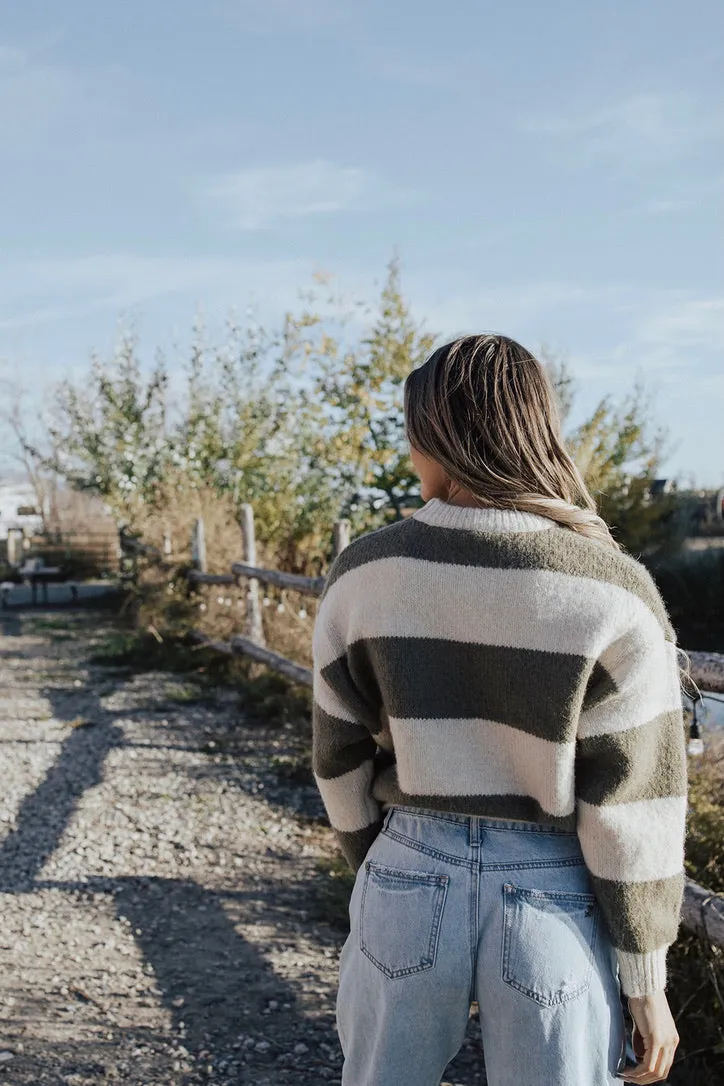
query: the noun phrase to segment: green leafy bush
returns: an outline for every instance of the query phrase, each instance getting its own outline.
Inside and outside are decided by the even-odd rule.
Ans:
[[[678,635],[679,643],[692,650],[724,652],[724,547],[712,547],[702,551],[686,551],[676,556],[652,561],[650,568],[665,601]]]

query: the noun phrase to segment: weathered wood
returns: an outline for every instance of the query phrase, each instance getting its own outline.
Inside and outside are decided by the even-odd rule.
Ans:
[[[196,569],[188,570],[188,578],[195,583],[213,585],[236,585],[237,579],[232,573],[226,574],[214,574],[204,573]]]
[[[342,520],[336,522],[333,529],[334,549],[335,555],[338,555],[349,545],[351,537],[351,528],[349,520]]]
[[[232,573],[226,574],[211,574],[195,569],[189,570],[187,574],[189,580],[200,584],[217,585],[232,585],[238,582],[238,578],[247,578],[270,584],[282,588],[293,589],[302,593],[317,596],[321,595],[326,581],[325,577],[313,578],[304,577],[273,570],[267,570],[237,562],[232,564]]]
[[[158,548],[152,545],[142,543],[140,540],[121,534],[119,536],[119,546],[122,554],[137,555],[155,560],[160,559],[161,554]]]
[[[255,578],[261,582],[283,588],[293,589],[306,594],[317,596],[321,596],[326,582],[326,577],[311,578],[272,570],[261,569],[244,563],[234,562],[231,568],[233,573],[239,577]]]
[[[24,535],[22,529],[10,528],[7,535],[7,561],[10,566],[17,566],[21,564],[24,547]]]
[[[239,635],[232,636],[229,642],[214,641],[198,630],[193,632],[193,638],[199,646],[229,655],[247,656],[285,675],[294,681],[312,687],[313,678],[311,670],[295,663],[278,654]]]
[[[233,653],[241,655],[246,655],[285,675],[294,681],[311,687],[313,682],[312,671],[264,647],[258,645],[247,638],[234,634],[230,639],[230,643]]]
[[[688,878],[685,885],[681,916],[682,924],[690,930],[704,937],[709,944],[724,948],[724,895],[711,893]]]
[[[261,646],[265,644],[258,578],[249,578],[247,582],[246,603],[246,634],[252,641]],[[250,504],[244,503],[241,508],[240,522],[242,537],[242,556],[244,564],[255,568],[257,560],[256,554],[255,531],[253,508]]]
[[[202,632],[197,630],[191,631],[191,638],[197,644],[198,648],[205,648],[227,655],[233,655],[233,651],[229,643],[212,639]]]
[[[202,518],[197,518],[194,525],[192,540],[192,559],[194,567],[202,573],[207,573],[207,562],[206,547],[204,523]]]

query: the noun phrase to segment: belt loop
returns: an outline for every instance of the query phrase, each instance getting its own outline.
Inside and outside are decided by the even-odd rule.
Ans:
[[[475,816],[469,816],[469,841],[470,847],[479,847],[481,840],[481,830],[482,828],[479,819]]]
[[[387,811],[384,817],[382,828],[384,831],[387,827],[391,818],[393,811],[393,806],[390,806]]]

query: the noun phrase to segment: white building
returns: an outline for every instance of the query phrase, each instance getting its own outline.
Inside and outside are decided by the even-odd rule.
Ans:
[[[30,483],[14,481],[0,481],[0,540],[6,540],[10,529],[22,529],[27,535],[38,531],[42,528],[43,520],[34,489]]]

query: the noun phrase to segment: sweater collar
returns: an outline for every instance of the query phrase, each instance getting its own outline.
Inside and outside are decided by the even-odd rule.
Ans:
[[[549,518],[528,512],[494,507],[486,507],[478,508],[452,505],[437,498],[432,498],[420,509],[413,514],[414,518],[426,524],[437,527],[488,532],[529,532],[553,528],[555,522]]]

